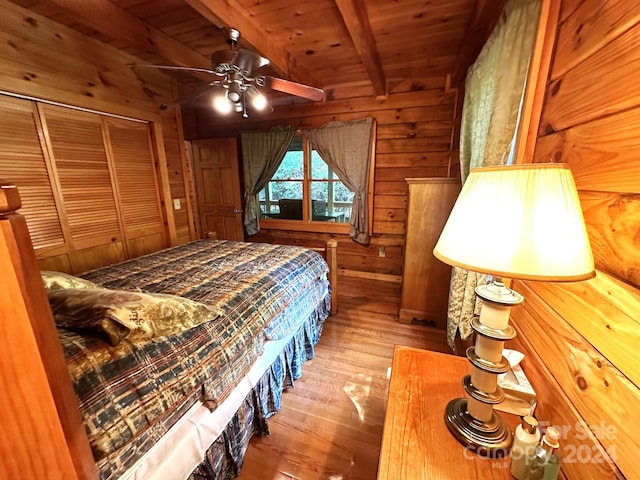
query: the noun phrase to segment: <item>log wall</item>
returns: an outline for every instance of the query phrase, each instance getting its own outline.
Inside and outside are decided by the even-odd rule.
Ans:
[[[533,162],[566,162],[571,166],[578,188],[597,268],[597,277],[587,282],[560,284],[515,281],[513,287],[525,295],[525,304],[513,310],[512,318],[520,336],[513,344],[528,354],[524,367],[539,395],[538,417],[563,428],[564,472],[570,478],[640,478],[636,464],[640,446],[635,434],[640,428],[640,376],[638,349],[640,342],[640,141],[640,86],[636,80],[640,70],[640,12],[634,2],[589,0],[563,0],[550,79],[547,86]]]

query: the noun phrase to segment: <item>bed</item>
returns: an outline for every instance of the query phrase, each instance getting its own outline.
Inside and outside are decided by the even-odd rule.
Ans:
[[[38,383],[40,411],[43,415],[54,405],[61,428],[54,442],[51,431],[45,431],[48,454],[74,471],[75,476],[64,473],[59,478],[233,478],[238,472],[251,435],[268,433],[267,418],[278,411],[281,393],[301,375],[301,364],[311,357],[330,309],[332,291],[327,280],[328,265],[318,253],[298,247],[210,240],[198,241],[86,273],[81,278],[111,290],[176,296],[209,306],[213,316],[193,327],[159,338],[130,340],[126,337],[113,346],[100,335],[87,335],[75,328],[53,327],[44,290],[37,283],[39,274],[24,222],[14,211],[17,207],[11,190],[3,189],[3,245],[9,245],[0,257],[16,273],[15,288],[31,306],[15,318],[25,317],[17,327],[31,330],[38,342],[32,354],[36,370],[42,370],[48,377],[47,384]],[[55,478],[58,465],[42,455],[47,478]],[[2,369],[17,368],[14,361],[3,357]],[[20,412],[31,412],[32,394]],[[335,243],[330,244],[328,258],[335,258]]]

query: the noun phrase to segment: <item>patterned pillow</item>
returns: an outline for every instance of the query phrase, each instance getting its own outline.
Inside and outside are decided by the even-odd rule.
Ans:
[[[207,305],[184,298],[165,294],[153,294],[120,290],[112,290],[99,288],[71,289],[52,289],[48,293],[49,302],[57,325],[70,329],[91,330],[106,338],[114,346],[120,343],[125,338],[132,341],[167,336],[181,332],[218,317],[220,313]]]
[[[54,271],[41,271],[41,276],[44,284],[45,290],[50,291],[50,290],[75,288],[79,289],[94,288],[101,288],[93,282],[66,273]]]

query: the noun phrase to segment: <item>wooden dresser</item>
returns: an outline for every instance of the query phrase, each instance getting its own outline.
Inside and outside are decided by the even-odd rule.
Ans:
[[[478,479],[487,480],[512,478],[509,472],[509,458],[492,460],[481,458],[463,448],[449,432],[444,421],[445,406],[450,400],[464,395],[461,383],[461,378],[471,370],[469,362],[461,357],[401,346],[395,346],[389,394],[377,480],[417,480]],[[517,422],[517,416],[502,414],[514,428]]]
[[[411,178],[406,180],[409,185],[409,193],[407,223],[405,239],[402,296],[399,318],[400,323],[410,323],[414,320],[431,322],[440,328],[446,328],[446,317],[451,271],[451,267],[436,259],[432,252],[446,222],[461,188],[460,179],[454,178]]]

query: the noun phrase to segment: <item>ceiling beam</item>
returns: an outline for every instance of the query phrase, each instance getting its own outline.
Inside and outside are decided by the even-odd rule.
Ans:
[[[312,74],[301,65],[296,62],[282,46],[277,44],[271,40],[268,32],[259,26],[251,16],[248,10],[240,5],[236,0],[184,0],[194,9],[219,28],[231,27],[240,31],[243,39],[262,55],[270,60],[272,66],[287,78],[293,81],[313,86],[320,86]]]
[[[124,40],[132,46],[149,53],[157,55],[178,66],[211,69],[211,60],[191,49],[119,7],[115,4],[108,0],[46,0],[50,3],[63,8],[78,21],[115,39]],[[192,74],[210,83],[215,78],[205,73],[197,73]]]
[[[384,95],[386,92],[386,84],[382,64],[372,31],[363,0],[334,0],[337,6],[363,64],[366,69],[376,95]]]
[[[502,13],[506,0],[477,0],[472,18],[457,56],[451,75],[451,87],[456,89],[465,78],[468,68],[477,58]]]

